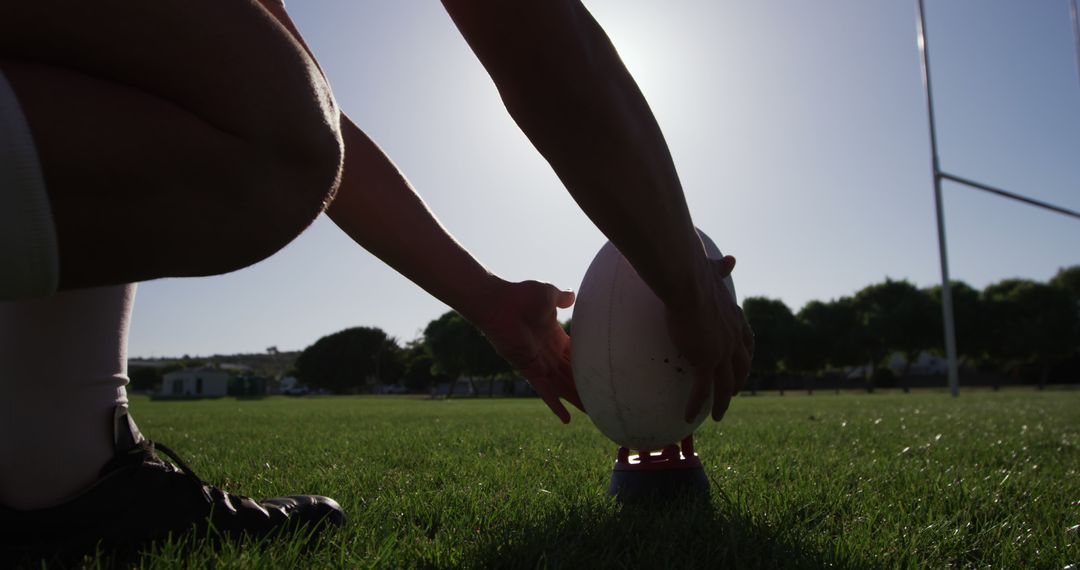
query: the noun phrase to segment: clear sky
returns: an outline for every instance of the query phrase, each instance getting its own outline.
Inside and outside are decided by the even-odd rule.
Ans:
[[[926,286],[940,281],[925,107],[917,51],[914,1],[683,0],[679,2],[592,0],[585,3],[607,31],[644,92],[667,137],[696,224],[739,261],[734,277],[739,294],[778,297],[796,310],[809,300],[840,297],[888,276]],[[508,279],[539,279],[575,289],[603,239],[507,115],[492,84],[437,1],[292,0],[289,10],[330,78],[340,105],[395,159],[447,228],[489,268]],[[1080,211],[1080,89],[1067,0],[926,0],[943,169]],[[355,245],[324,217],[273,258],[235,273],[211,278],[160,280],[139,285],[129,355],[144,357],[302,349],[322,336],[354,325],[379,326],[404,343],[447,308]],[[1059,267],[1080,263],[1080,221],[957,186],[946,186],[945,206],[952,276],[978,287],[1005,277],[1050,278]]]

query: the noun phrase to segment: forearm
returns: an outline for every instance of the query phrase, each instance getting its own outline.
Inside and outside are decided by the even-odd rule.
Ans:
[[[376,144],[343,115],[341,127],[346,149],[344,168],[337,196],[326,211],[331,219],[356,242],[421,287],[474,322],[483,320],[484,303],[503,282],[487,270],[445,230],[395,166]]]
[[[493,79],[510,114],[550,164],[583,210],[626,256],[649,285],[669,305],[694,302],[699,296],[698,284],[705,265],[705,253],[695,233],[675,168],[662,134],[649,107],[605,34],[579,2],[516,2],[512,3],[444,0],[446,7]]]

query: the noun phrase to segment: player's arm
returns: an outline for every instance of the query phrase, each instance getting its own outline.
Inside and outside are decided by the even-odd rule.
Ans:
[[[570,420],[569,413],[559,401],[560,397],[582,408],[569,367],[569,339],[556,319],[556,307],[566,308],[573,303],[574,294],[537,281],[510,283],[492,274],[447,232],[391,161],[364,132],[343,115],[342,128],[346,157],[338,194],[326,211],[332,220],[356,242],[479,327],[498,352],[526,377],[551,409],[564,423]]]
[[[670,153],[652,112],[603,30],[578,0],[443,0],[443,4],[495,83],[510,114],[550,164],[579,205],[620,250],[669,309],[669,322],[677,344],[698,372],[698,387],[686,413],[694,416],[712,383],[717,387],[714,417],[719,418],[748,372],[753,335],[721,283],[732,262],[710,262],[696,234]]]
[[[342,112],[340,122],[346,155],[338,192],[326,210],[329,217],[357,243],[474,323],[487,320],[492,301],[507,284],[484,267],[449,234],[385,153]],[[292,35],[314,60],[314,56],[280,0],[258,0]]]
[[[565,423],[571,419],[560,398],[582,408],[570,371],[569,338],[556,320],[556,307],[565,308],[573,304],[574,294],[547,284],[534,281],[511,283],[497,277],[485,268],[447,232],[397,168],[375,143],[343,113],[339,121],[345,148],[345,159],[337,195],[326,211],[330,218],[357,243],[434,296],[452,307],[481,329],[498,352],[523,374],[553,412]],[[279,0],[259,0],[310,54],[309,48]]]
[[[405,177],[375,143],[343,114],[342,129],[347,155],[337,196],[327,209],[328,216],[356,242],[473,322],[483,319],[486,307],[505,282],[490,272],[449,234],[413,189]]]
[[[698,297],[706,256],[694,231],[676,171],[663,136],[645,100],[602,29],[578,1],[546,0],[444,0],[445,7],[494,81],[511,116],[549,162],[579,205],[630,261],[655,292],[670,305],[692,302]]]

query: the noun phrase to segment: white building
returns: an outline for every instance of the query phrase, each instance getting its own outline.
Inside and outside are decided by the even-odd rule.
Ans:
[[[158,396],[162,398],[202,398],[223,397],[227,394],[229,379],[229,373],[213,368],[200,368],[198,369],[187,369],[168,373],[163,376],[162,386]]]
[[[922,351],[912,363],[908,366],[907,359],[905,355],[901,353],[893,353],[888,362],[888,367],[898,376],[906,373],[912,376],[945,375],[948,369],[947,361],[944,357],[932,354],[926,351]]]
[[[943,375],[947,374],[947,361],[944,357],[932,354],[923,350],[908,367],[906,354],[899,352],[894,352],[887,357],[883,367],[888,369],[897,377],[905,375],[912,376],[924,376]],[[862,379],[871,375],[872,367],[868,364],[861,366],[853,367],[847,370],[846,378],[851,379]]]
[[[309,387],[299,382],[297,378],[289,376],[282,379],[280,383],[280,393],[286,395],[305,395],[310,392]]]

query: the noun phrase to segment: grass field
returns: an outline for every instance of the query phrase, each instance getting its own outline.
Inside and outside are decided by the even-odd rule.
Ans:
[[[901,568],[924,567],[1065,568],[1080,560],[1080,391],[967,392],[955,400],[942,393],[738,397],[722,424],[709,424],[698,431],[697,446],[713,484],[711,505],[649,512],[621,508],[604,496],[615,449],[580,413],[564,427],[535,399],[446,401],[375,396],[156,403],[136,398],[132,409],[146,435],[174,447],[203,478],[235,492],[257,497],[304,492],[333,496],[346,508],[349,524],[305,550],[301,542],[247,543],[214,548],[188,536],[195,546],[163,545],[143,556],[145,566],[238,567],[589,567]]]

